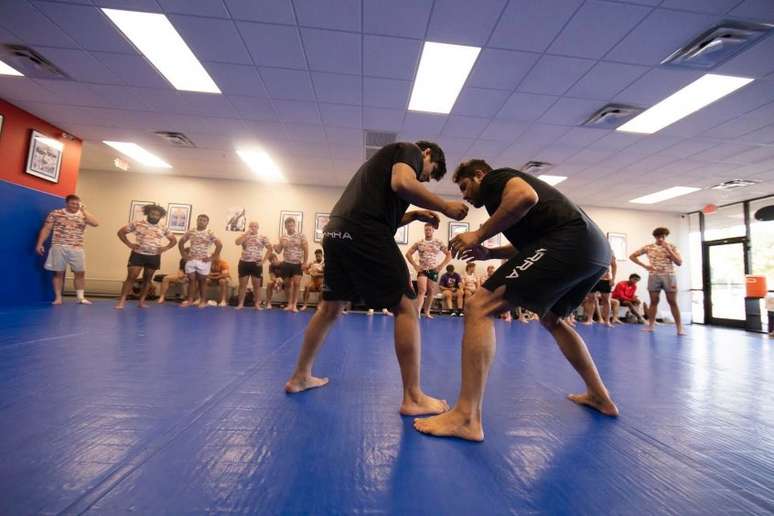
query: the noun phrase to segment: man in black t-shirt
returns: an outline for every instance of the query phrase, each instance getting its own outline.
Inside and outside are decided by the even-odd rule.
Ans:
[[[437,414],[449,409],[447,402],[425,395],[420,386],[420,341],[417,312],[413,302],[415,295],[411,286],[408,269],[394,238],[397,228],[417,219],[438,226],[439,218],[432,210],[439,211],[457,221],[467,215],[467,206],[461,201],[447,201],[427,190],[421,183],[441,179],[446,171],[444,153],[436,144],[421,141],[416,143],[395,143],[383,147],[357,171],[331,212],[330,220],[324,229],[322,244],[326,259],[322,301],[307,327],[296,369],[284,388],[290,394],[327,384],[329,379],[312,377],[313,360],[326,335],[347,301],[360,298],[370,307],[387,307],[395,316],[395,348],[401,371],[404,392],[400,412],[404,415]],[[407,212],[410,203],[425,209]]]
[[[465,322],[462,357],[462,384],[457,405],[445,414],[415,421],[414,427],[422,433],[480,441],[484,438],[481,418],[484,387],[495,349],[494,315],[518,305],[538,314],[544,327],[551,333],[565,356],[586,383],[587,393],[569,395],[571,401],[591,407],[609,416],[618,416],[618,410],[611,398],[582,339],[563,319],[573,311],[607,270],[610,263],[610,248],[602,232],[582,210],[555,188],[530,175],[508,168],[493,170],[484,160],[469,160],[459,165],[454,175],[465,200],[477,207],[485,206],[491,217],[476,231],[460,234],[449,243],[453,253],[467,260],[508,259],[482,286],[465,305]],[[511,244],[497,249],[486,249],[481,243],[502,232]]]

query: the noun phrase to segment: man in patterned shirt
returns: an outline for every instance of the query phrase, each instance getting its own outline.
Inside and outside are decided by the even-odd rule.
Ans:
[[[252,221],[248,224],[248,231],[236,239],[236,244],[242,246],[242,252],[238,266],[239,283],[238,292],[238,304],[236,309],[243,309],[248,281],[251,279],[256,310],[261,310],[261,293],[263,269],[263,264],[271,250],[271,244],[267,236],[258,234],[259,226],[258,222]]]
[[[682,258],[676,247],[665,240],[670,233],[667,227],[657,227],[652,233],[656,243],[646,245],[631,254],[630,259],[635,263],[643,267],[649,272],[648,287],[651,302],[647,312],[648,324],[643,331],[653,331],[654,327],[661,290],[665,291],[667,299],[676,327],[677,335],[685,335],[677,302],[677,283],[674,265],[682,266]],[[638,259],[643,255],[647,255],[648,265]]]
[[[92,304],[85,297],[84,291],[85,279],[85,253],[83,247],[83,235],[87,225],[94,227],[99,226],[96,218],[87,211],[77,195],[72,194],[65,197],[65,208],[51,211],[48,215],[39,233],[36,245],[36,253],[41,256],[45,253],[44,243],[53,231],[51,246],[44,266],[46,270],[53,271],[54,275],[52,281],[55,298],[52,304],[57,305],[62,303],[62,290],[66,269],[69,264],[74,276],[74,285],[78,302],[82,304]]]
[[[145,300],[155,271],[159,269],[161,254],[174,247],[177,242],[176,238],[166,227],[159,224],[160,220],[166,215],[166,211],[163,207],[156,205],[147,205],[142,208],[147,220],[132,222],[120,228],[117,234],[119,238],[131,251],[128,263],[127,277],[123,284],[119,300],[115,308],[120,310],[125,307],[127,296],[131,291],[135,281],[141,272],[143,273],[141,291],[139,299],[139,307],[146,308]],[[135,236],[135,243],[131,242],[126,236],[133,232]],[[167,241],[165,246],[163,240]]]
[[[298,312],[298,295],[303,272],[307,265],[308,257],[308,245],[306,237],[302,234],[296,232],[296,221],[292,217],[285,220],[286,234],[281,237],[279,245],[274,246],[275,253],[283,252],[283,261],[281,264],[281,275],[288,284],[288,304],[284,310],[292,312]]]
[[[451,259],[451,255],[448,250],[446,245],[439,240],[433,238],[434,226],[427,222],[424,227],[425,238],[417,242],[410,247],[405,256],[417,273],[417,309],[420,313],[424,310],[425,317],[432,318],[430,310],[437,283],[439,273]],[[444,254],[445,258],[439,266],[438,259],[439,254]],[[419,263],[415,262],[413,258],[414,253],[419,253]]]
[[[219,258],[223,243],[208,229],[209,217],[204,214],[197,216],[197,225],[196,230],[190,230],[181,238],[178,244],[181,255],[186,261],[185,271],[189,278],[188,298],[180,307],[186,307],[192,305],[197,292],[199,296],[199,308],[207,307],[206,298],[206,292],[207,280],[211,270],[212,261]],[[215,252],[210,256],[209,247],[215,244]],[[185,244],[190,241],[190,248],[186,248]]]

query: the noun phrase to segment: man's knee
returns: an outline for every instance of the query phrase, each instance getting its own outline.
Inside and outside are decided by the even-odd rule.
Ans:
[[[544,328],[550,332],[556,329],[561,323],[560,319],[555,313],[549,312],[543,316],[540,320],[541,324]]]

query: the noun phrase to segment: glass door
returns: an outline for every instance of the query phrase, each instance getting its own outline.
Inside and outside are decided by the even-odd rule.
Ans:
[[[707,261],[705,268],[705,313],[707,323],[718,325],[744,328],[746,319],[745,294],[745,266],[746,238],[732,238],[728,239],[704,242],[704,256]]]

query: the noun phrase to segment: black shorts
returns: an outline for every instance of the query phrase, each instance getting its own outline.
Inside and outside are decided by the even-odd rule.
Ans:
[[[427,277],[430,281],[437,282],[438,280],[438,272],[434,270],[430,269],[431,270],[423,270],[418,273],[418,276],[423,276]]]
[[[296,276],[300,276],[303,274],[301,268],[301,264],[297,263],[281,262],[279,265],[279,273],[280,277],[287,279]]]
[[[249,262],[240,260],[238,264],[238,274],[239,278],[250,276],[258,278],[262,278],[263,268],[262,263],[254,262]]]
[[[130,255],[127,267],[139,267],[157,270],[160,268],[160,255],[148,255],[142,254],[132,251]]]
[[[325,231],[322,244],[325,255],[324,282],[322,297],[328,301],[355,301],[362,299],[367,306],[394,308],[404,295],[411,299],[416,297],[405,260],[392,235],[387,231],[373,231],[347,229],[330,224]]]
[[[610,280],[599,280],[596,285],[592,288],[591,292],[597,292],[605,294],[611,293],[611,287]]]
[[[521,307],[536,313],[541,317],[550,312],[560,317],[566,317],[580,305],[586,296],[607,271],[609,264],[601,265],[584,260],[582,255],[571,255],[564,251],[558,251],[550,245],[538,242],[525,246],[516,256],[501,265],[482,286],[492,292],[501,286],[506,286],[505,298],[512,305]]]

